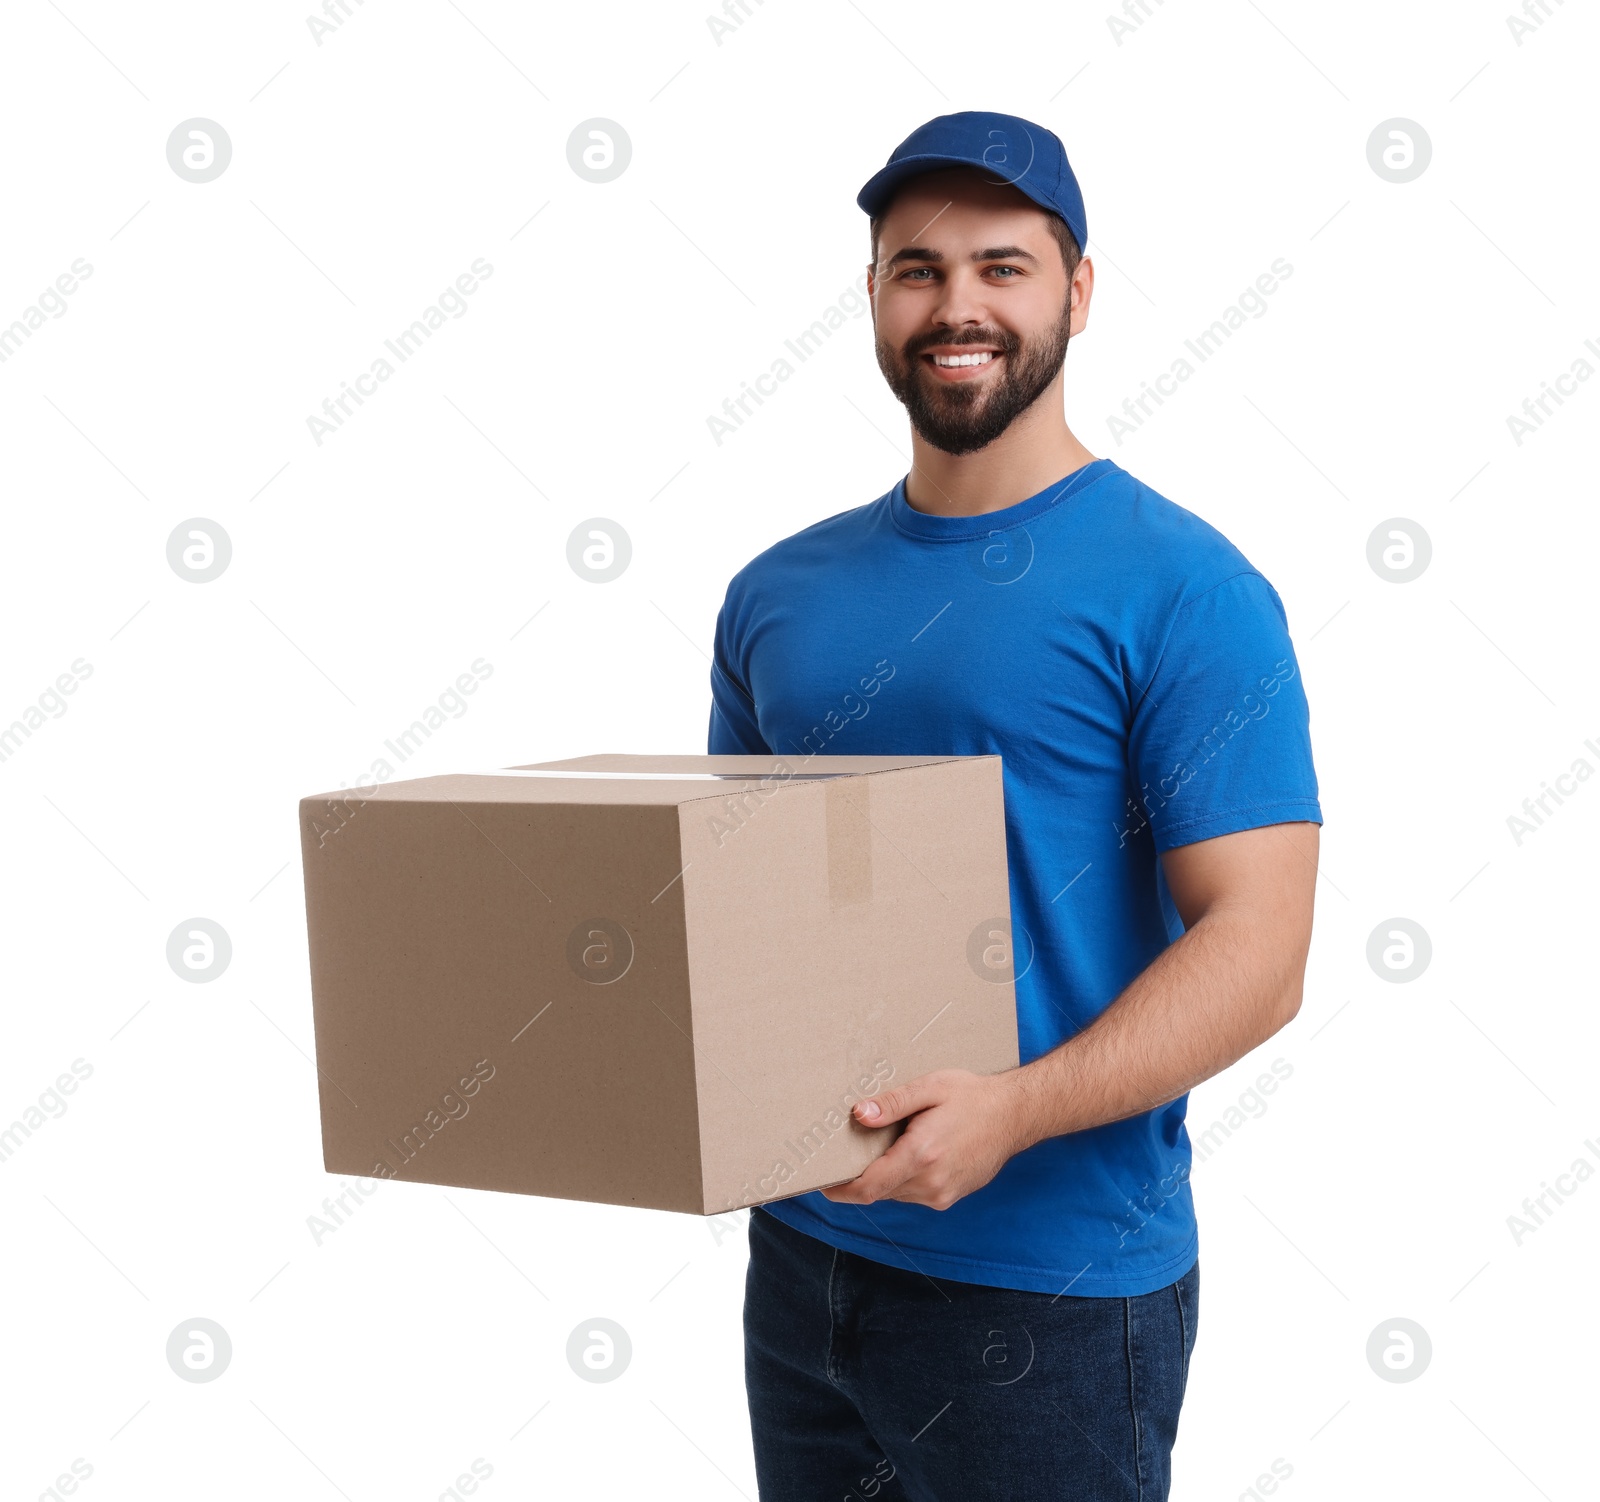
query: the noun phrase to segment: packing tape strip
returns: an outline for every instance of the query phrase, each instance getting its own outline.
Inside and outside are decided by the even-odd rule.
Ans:
[[[781,777],[771,772],[727,773],[666,771],[513,769],[515,768],[471,771],[452,775],[504,777],[544,777],[566,779],[665,780],[746,781],[833,780],[857,775],[848,773],[793,773]]]
[[[872,829],[870,817],[870,777],[858,777],[828,785],[824,790],[828,891],[831,910],[871,901],[873,896]]]

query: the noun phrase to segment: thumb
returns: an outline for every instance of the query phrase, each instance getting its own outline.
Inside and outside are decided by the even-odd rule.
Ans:
[[[937,1102],[942,1096],[931,1076],[924,1075],[917,1078],[904,1085],[858,1101],[852,1112],[863,1125],[879,1127],[897,1122]]]

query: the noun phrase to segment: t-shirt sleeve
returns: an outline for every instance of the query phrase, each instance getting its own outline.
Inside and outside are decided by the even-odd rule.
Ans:
[[[1308,703],[1279,596],[1262,576],[1243,572],[1197,595],[1179,608],[1147,686],[1137,694],[1129,736],[1129,762],[1136,816],[1149,823],[1158,852],[1250,828],[1295,821],[1322,822],[1310,741]]]
[[[765,744],[758,726],[754,701],[737,668],[737,657],[730,639],[732,612],[728,599],[719,611],[714,637],[713,658],[710,676],[712,699],[708,731],[708,755],[772,755],[771,748]]]

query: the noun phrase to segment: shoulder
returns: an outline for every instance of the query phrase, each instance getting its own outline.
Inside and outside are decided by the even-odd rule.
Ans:
[[[1276,651],[1288,628],[1287,615],[1276,589],[1239,547],[1216,526],[1115,466],[1086,496],[1076,541],[1098,561],[1093,573],[1099,605],[1115,623],[1136,679],[1146,683],[1172,654],[1230,647],[1257,653],[1270,643]]]
[[[1123,556],[1155,593],[1168,599],[1175,608],[1240,576],[1252,576],[1266,586],[1266,581],[1240,548],[1215,526],[1115,465],[1094,489],[1088,522],[1108,557]]]
[[[839,565],[865,543],[884,522],[888,496],[830,515],[762,549],[733,575],[727,589],[728,602],[746,599],[772,587],[792,587],[799,576],[821,568]]]

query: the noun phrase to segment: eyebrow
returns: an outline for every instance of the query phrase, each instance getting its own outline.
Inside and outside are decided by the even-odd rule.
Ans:
[[[1038,264],[1038,258],[1019,246],[1005,246],[991,247],[972,253],[970,259],[975,262],[1010,259],[1022,259]],[[901,249],[884,264],[890,269],[902,261],[912,261],[933,264],[945,262],[946,258],[940,251],[921,247],[909,246]]]

